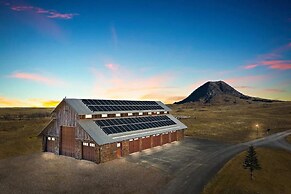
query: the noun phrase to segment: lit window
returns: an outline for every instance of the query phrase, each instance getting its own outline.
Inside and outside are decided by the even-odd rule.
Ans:
[[[157,112],[157,114],[160,114],[160,112]]]
[[[155,134],[152,136],[157,136]]]
[[[138,138],[134,138],[134,140],[138,140]]]
[[[55,141],[55,138],[53,137],[50,139],[53,141]]]
[[[101,117],[107,117],[107,114],[102,114]]]
[[[85,146],[88,146],[88,143],[87,142],[83,142],[84,147]]]
[[[169,112],[165,111],[163,112],[166,114]]]
[[[142,137],[143,140],[145,137]]]
[[[151,136],[146,136],[146,138],[149,138]]]
[[[120,117],[121,115],[122,114],[118,113],[117,112],[116,117]]]
[[[152,113],[153,112],[148,112],[148,115],[151,115]]]
[[[139,112],[139,115],[143,115],[143,113],[141,112]]]
[[[133,141],[133,139],[129,139],[129,141]]]
[[[95,144],[94,143],[90,143],[90,147],[95,147]]]
[[[86,120],[87,119],[91,119],[92,117],[92,115],[85,115]]]
[[[122,145],[119,143],[117,143],[117,147],[120,147]]]
[[[51,140],[51,137],[48,137],[48,140]]]
[[[128,113],[128,116],[132,116],[134,114],[132,113]]]
[[[156,136],[159,136],[161,134],[156,134]]]

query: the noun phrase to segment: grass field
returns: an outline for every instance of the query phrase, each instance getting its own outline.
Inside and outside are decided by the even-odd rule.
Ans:
[[[40,139],[36,137],[41,130],[47,123],[50,119],[49,115],[52,109],[30,108],[1,108],[0,111],[0,159],[4,158],[26,154],[34,153],[40,151],[41,147],[41,143]]]
[[[249,175],[247,170],[243,169],[242,164],[244,159],[246,155],[246,152],[241,153],[227,163],[204,189],[203,194],[211,194],[215,193],[224,194],[256,194],[260,193],[265,194],[275,194],[273,193],[287,194],[291,193],[291,182],[290,184],[291,176],[291,153],[287,151],[277,149],[263,148],[259,148],[255,151],[257,151],[258,159],[261,165],[262,169],[254,173],[255,178],[252,182]]]
[[[265,131],[267,128],[271,128],[270,133],[291,129],[291,103],[283,103],[256,104],[244,105],[222,105],[224,106],[215,105],[211,106],[190,104],[180,105],[168,105],[173,109],[172,113],[176,116],[190,116],[190,118],[180,120],[189,127],[185,132],[186,135],[201,138],[209,139],[231,143],[236,143],[246,141],[267,135]],[[49,116],[52,109],[40,108],[0,108],[0,159],[24,154],[28,154],[40,151],[41,147],[41,140],[36,136],[50,120]],[[258,128],[255,127],[256,124],[260,124]]]
[[[191,116],[180,120],[189,128],[185,132],[186,135],[200,138],[211,139],[231,143],[243,142],[267,135],[266,129],[271,128],[269,134],[291,129],[291,102],[274,102],[272,103],[263,103],[243,105],[199,105],[195,104],[173,105],[168,105],[173,109],[172,113],[176,116]],[[259,127],[255,127],[257,123]]]

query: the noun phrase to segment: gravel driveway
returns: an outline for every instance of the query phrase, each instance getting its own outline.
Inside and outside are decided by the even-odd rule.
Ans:
[[[200,193],[204,187],[208,182],[228,160],[238,153],[246,149],[249,145],[279,147],[291,151],[291,146],[285,142],[284,137],[291,133],[290,130],[249,142],[235,145],[224,144],[212,141],[187,138],[180,142],[176,142],[136,153],[124,158],[97,165],[91,162],[63,156],[58,156],[51,153],[43,153],[0,160],[0,193],[168,193]]]

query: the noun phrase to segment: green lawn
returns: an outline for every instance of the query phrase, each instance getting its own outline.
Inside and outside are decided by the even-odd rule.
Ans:
[[[203,194],[212,194],[216,193],[221,194],[276,194],[291,194],[291,153],[287,151],[278,149],[263,148],[256,149],[259,161],[261,165],[262,169],[254,173],[255,178],[252,182],[249,175],[247,170],[243,169],[242,164],[244,159],[246,155],[246,151],[241,153],[227,163],[219,172],[210,182],[204,189]]]

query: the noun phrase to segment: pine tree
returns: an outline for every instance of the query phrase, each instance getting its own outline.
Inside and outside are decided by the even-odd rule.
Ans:
[[[254,177],[253,176],[253,171],[256,170],[260,170],[261,168],[257,158],[256,152],[254,147],[251,145],[248,150],[248,152],[243,164],[244,169],[249,169],[251,178],[252,181]]]

